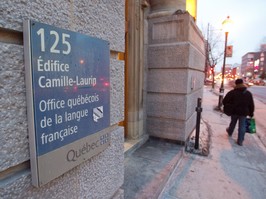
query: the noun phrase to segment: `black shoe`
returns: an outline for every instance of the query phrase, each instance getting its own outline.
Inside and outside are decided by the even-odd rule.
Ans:
[[[229,128],[226,128],[226,131],[229,137],[230,136],[231,137],[233,135],[229,133]]]
[[[243,142],[241,141],[237,141],[237,143],[239,146],[243,146]]]

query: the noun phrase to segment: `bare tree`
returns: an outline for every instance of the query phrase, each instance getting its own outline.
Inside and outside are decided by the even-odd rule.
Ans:
[[[212,74],[212,86],[214,89],[214,80],[215,72],[214,74],[215,67],[222,59],[223,58],[224,50],[222,35],[223,35],[221,30],[217,29],[214,29],[209,23],[207,29],[206,28],[204,32],[204,28],[202,31],[206,41],[206,54],[205,73],[206,73],[205,76],[207,78],[209,73],[208,72],[211,68]]]
[[[224,47],[223,45],[224,43],[222,39],[222,35],[220,30],[218,30],[219,32],[217,33],[217,30],[211,30],[213,29],[209,30],[209,35],[207,39],[208,45],[209,46],[208,53],[208,61],[210,66],[216,66],[218,62],[222,60],[224,52]]]

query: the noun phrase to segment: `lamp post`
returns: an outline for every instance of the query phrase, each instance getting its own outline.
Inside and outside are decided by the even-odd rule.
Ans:
[[[224,78],[225,72],[226,56],[227,42],[228,38],[229,30],[232,23],[232,22],[229,16],[222,22],[223,29],[225,32],[225,41],[224,56],[222,70],[222,79],[220,88],[219,93],[218,110],[221,110],[222,104],[224,93]]]

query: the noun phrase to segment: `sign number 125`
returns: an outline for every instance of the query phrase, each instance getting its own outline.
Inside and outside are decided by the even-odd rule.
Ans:
[[[57,53],[57,54],[61,53],[61,52],[58,48],[58,45],[60,41],[60,36],[57,31],[51,30],[50,32],[50,36],[53,36],[55,39],[53,44],[50,48],[50,53]],[[71,52],[71,45],[68,40],[70,37],[70,35],[65,33],[62,33],[62,39],[61,41],[63,46],[64,44],[65,48],[63,51],[62,49],[62,53],[67,55],[68,54]],[[45,40],[45,35],[44,28],[40,28],[37,32],[37,33],[40,37],[41,41],[41,51],[44,52],[46,51]]]

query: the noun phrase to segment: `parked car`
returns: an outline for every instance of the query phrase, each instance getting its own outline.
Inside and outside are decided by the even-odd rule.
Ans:
[[[263,85],[265,85],[265,81],[260,78],[256,78],[249,81],[251,82],[255,85],[265,86]]]
[[[244,84],[249,87],[254,85],[254,83],[248,80],[249,81],[244,81]]]
[[[264,82],[264,86],[266,86],[266,79],[261,80]]]

